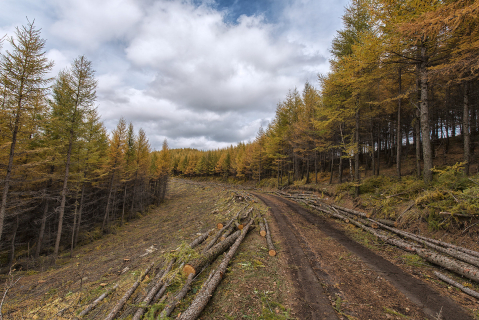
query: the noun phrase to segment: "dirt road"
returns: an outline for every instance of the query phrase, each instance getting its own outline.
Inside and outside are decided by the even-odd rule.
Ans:
[[[290,201],[270,195],[256,194],[270,209],[275,221],[272,226],[274,236],[279,239],[280,253],[285,254],[293,281],[297,284],[296,291],[295,315],[300,319],[441,319],[449,320],[458,319],[465,320],[474,318],[450,298],[441,295],[425,283],[347,236],[335,222],[317,215]]]

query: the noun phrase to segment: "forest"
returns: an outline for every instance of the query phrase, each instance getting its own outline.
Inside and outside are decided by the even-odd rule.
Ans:
[[[169,173],[185,176],[217,176],[239,180],[275,180],[275,187],[296,182],[318,182],[318,177],[328,175],[329,183],[354,182],[356,197],[365,176],[379,176],[381,167],[396,167],[396,176],[414,175],[428,184],[433,178],[433,162],[445,157],[453,143],[460,141],[463,154],[464,173],[468,176],[478,160],[474,154],[479,130],[477,65],[479,61],[479,5],[476,1],[352,0],[342,17],[344,28],[338,31],[331,45],[330,73],[319,75],[317,86],[307,82],[301,92],[293,88],[277,106],[275,116],[266,128],[260,128],[254,140],[217,150],[169,149],[166,140],[161,151],[152,151],[144,130],[135,131],[132,124],[121,118],[116,128],[109,135],[95,107],[97,82],[91,61],[81,55],[54,78],[48,78],[54,62],[45,58],[45,41],[33,23],[17,28],[15,37],[2,39],[12,49],[0,51],[0,190],[2,194],[0,209],[0,264],[7,265],[18,256],[58,255],[60,251],[97,238],[164,200]],[[401,168],[412,158],[416,169],[407,171]]]
[[[277,178],[276,187],[300,180],[318,182],[318,173],[329,173],[329,183],[351,181],[355,183],[357,197],[362,177],[380,175],[380,165],[396,168],[396,176],[415,175],[429,185],[433,177],[433,159],[443,165],[452,143],[462,144],[464,173],[468,176],[477,158],[474,154],[479,130],[478,107],[478,85],[479,31],[478,27],[479,5],[476,1],[431,1],[353,0],[342,17],[344,28],[338,31],[331,45],[330,73],[319,75],[318,88],[307,82],[301,93],[294,89],[287,93],[286,98],[277,105],[275,117],[265,129],[260,128],[255,140],[220,150],[204,151],[188,149],[172,150],[172,171],[176,174],[188,176],[218,176],[260,181],[265,178]],[[403,163],[412,159],[414,163],[412,171],[405,172]]]
[[[2,259],[0,265],[10,265],[18,255],[37,258],[42,254],[48,254],[56,258],[62,250],[71,249],[82,243],[87,243],[107,233],[115,232],[116,227],[148,210],[150,205],[157,205],[164,200],[170,165],[168,145],[165,139],[162,151],[152,151],[145,133],[141,128],[136,133],[132,124],[121,117],[116,128],[109,134],[101,121],[95,105],[97,82],[92,64],[85,56],[79,56],[53,79],[48,77],[54,62],[46,59],[45,42],[35,24],[30,22],[25,26],[17,27],[15,36],[6,40],[12,49],[1,52],[0,61],[0,169],[2,197],[0,211],[0,250]]]

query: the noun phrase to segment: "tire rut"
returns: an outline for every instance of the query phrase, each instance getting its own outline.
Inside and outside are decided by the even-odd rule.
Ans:
[[[297,236],[289,224],[286,217],[282,214],[280,209],[272,202],[261,196],[256,194],[266,205],[272,209],[271,211],[276,221],[281,227],[281,233],[284,238],[283,242],[287,256],[287,258],[293,281],[297,283],[298,296],[301,301],[297,306],[297,315],[299,319],[323,320],[337,320],[339,319],[330,302],[321,284],[321,279],[324,283],[327,277],[325,273],[321,271],[319,263],[312,252],[306,253],[303,248],[306,244],[304,240]]]
[[[438,314],[442,314],[442,320],[462,319],[464,320],[473,319],[467,312],[450,298],[441,295],[422,281],[405,272],[400,268],[347,236],[344,232],[334,227],[332,223],[293,202],[274,196],[257,195],[266,205],[270,207],[274,217],[280,226],[288,223],[286,219],[281,213],[281,209],[277,207],[273,200],[280,201],[312,225],[329,237],[357,256],[373,270],[385,279],[412,301],[415,304],[422,309],[422,311],[432,319],[436,319]],[[296,244],[300,244],[290,227],[288,226],[288,232],[284,232],[284,237],[287,239],[286,244],[294,237]],[[323,281],[321,275],[317,276],[317,281]],[[294,246],[293,241],[289,246]],[[302,252],[303,256],[308,254]]]

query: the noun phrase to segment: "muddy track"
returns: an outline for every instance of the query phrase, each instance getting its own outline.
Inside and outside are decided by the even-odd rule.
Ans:
[[[436,319],[440,313],[443,319],[473,319],[469,314],[450,298],[443,296],[423,282],[349,237],[337,227],[336,221],[328,220],[309,211],[294,202],[270,195],[256,194],[271,210],[281,237],[280,242],[288,261],[292,278],[298,284],[296,289],[298,298],[296,314],[300,319],[338,319],[338,315],[349,315],[362,319],[395,319],[394,312],[407,316],[411,319]],[[340,304],[336,303],[334,310],[331,305],[339,300]],[[343,260],[346,256],[348,261]]]

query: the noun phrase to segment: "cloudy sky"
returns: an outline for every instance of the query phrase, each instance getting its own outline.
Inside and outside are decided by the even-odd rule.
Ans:
[[[55,62],[53,74],[66,67],[79,55],[85,55],[93,64],[98,81],[97,96],[98,109],[108,130],[114,129],[121,115],[137,129],[144,128],[153,148],[161,148],[162,141],[167,138],[171,148],[188,147],[203,149],[212,149],[253,139],[262,124],[264,128],[274,116],[277,103],[284,99],[290,88],[301,90],[306,81],[317,85],[317,74],[327,72],[330,44],[336,30],[341,29],[341,15],[349,0],[90,0],[0,0],[0,36],[14,34],[15,27],[34,19],[37,27],[42,29],[42,37],[46,39],[47,56]]]

